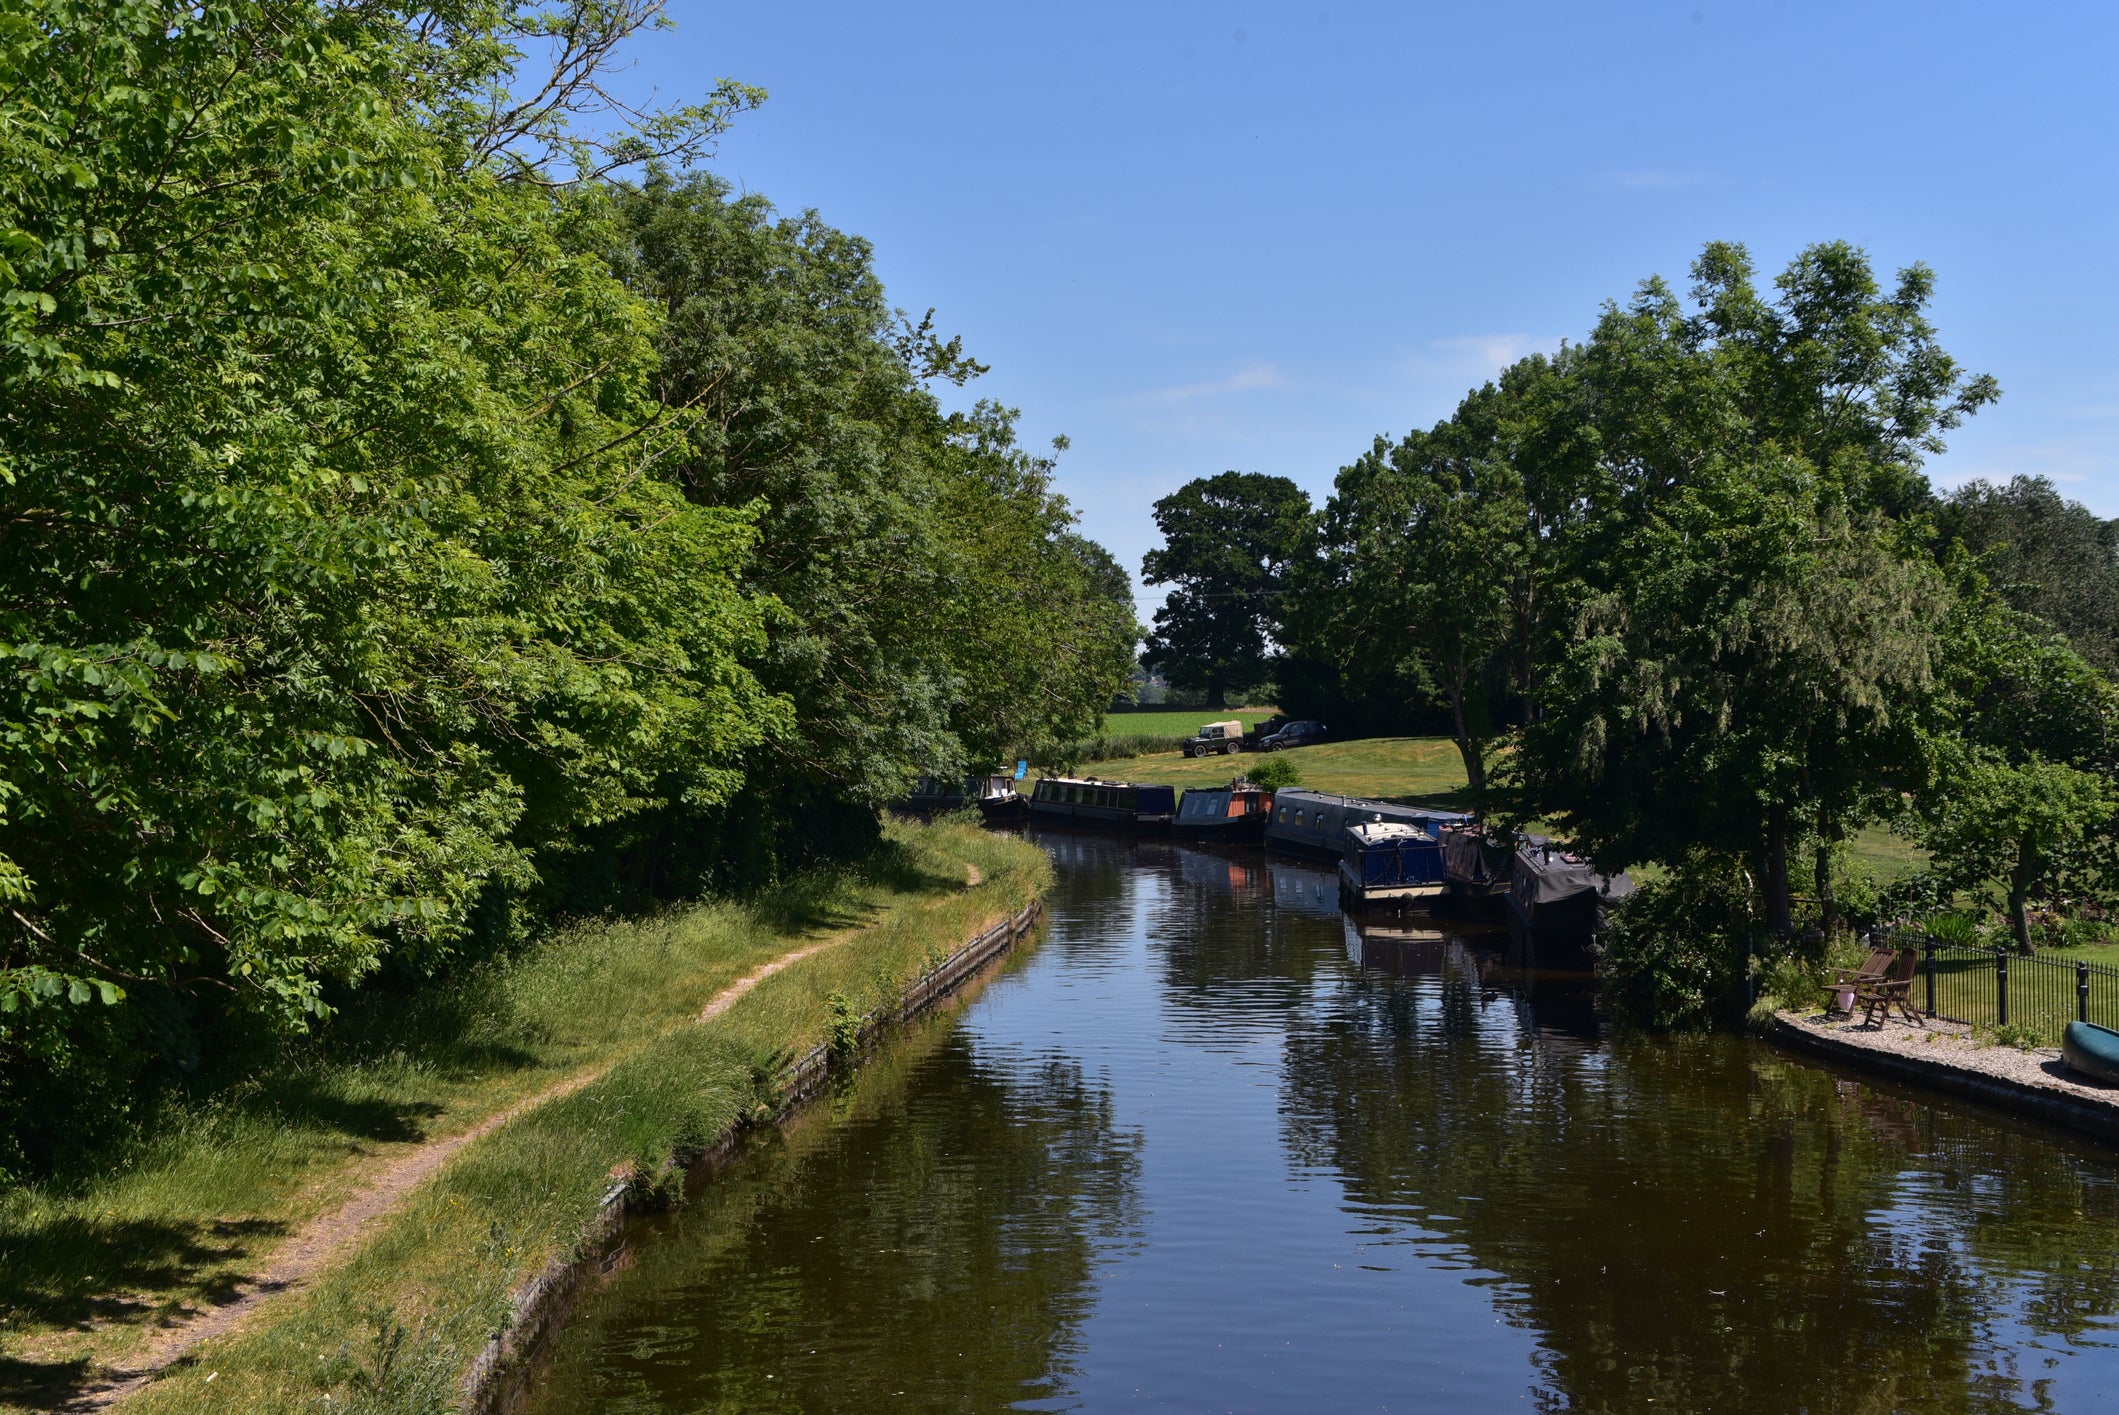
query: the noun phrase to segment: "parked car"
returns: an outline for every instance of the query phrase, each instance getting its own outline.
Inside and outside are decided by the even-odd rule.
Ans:
[[[1261,734],[1258,740],[1258,750],[1268,752],[1317,743],[1325,739],[1328,731],[1323,723],[1307,720],[1295,720],[1287,723],[1268,734]]]
[[[1219,754],[1232,754],[1242,750],[1244,734],[1242,723],[1236,719],[1206,724],[1199,729],[1197,734],[1186,742],[1183,751],[1188,758]]]

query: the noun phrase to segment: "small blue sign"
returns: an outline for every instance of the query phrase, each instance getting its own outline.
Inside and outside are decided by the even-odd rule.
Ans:
[[[1019,759],[1016,765],[1014,776],[1014,780],[1023,780],[1027,775],[1028,764],[1026,759]]]

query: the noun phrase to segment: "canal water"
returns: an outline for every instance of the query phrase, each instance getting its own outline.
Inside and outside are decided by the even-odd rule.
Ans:
[[[1363,932],[1341,917],[1327,869],[1250,854],[1047,834],[1060,873],[1043,938],[958,1014],[918,1029],[868,1062],[856,1080],[635,1237],[629,1262],[584,1299],[532,1396],[536,1412],[1164,1410],[1193,1411],[2093,1411],[2119,1409],[2119,1166],[2110,1152],[1970,1106],[1846,1075],[1738,1038],[1644,1038],[1599,1030],[1584,979],[1511,970],[1486,939],[1425,921]]]

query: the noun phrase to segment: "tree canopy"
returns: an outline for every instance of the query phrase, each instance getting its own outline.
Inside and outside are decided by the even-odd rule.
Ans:
[[[1212,707],[1222,707],[1229,692],[1256,686],[1268,677],[1284,573],[1307,551],[1312,511],[1307,495],[1288,478],[1229,471],[1213,477],[1196,479],[1155,503],[1154,515],[1165,544],[1143,558],[1143,583],[1173,586],[1155,617],[1143,663],[1164,673],[1173,685],[1204,690]]]
[[[197,1056],[201,1037],[244,1017],[299,1029],[388,964],[432,970],[523,900],[579,905],[553,889],[568,870],[640,880],[668,840],[773,840],[802,792],[843,802],[858,823],[921,770],[950,770],[1042,732],[1091,728],[1127,666],[1135,630],[1107,556],[1080,539],[1044,460],[1017,447],[1004,409],[946,416],[924,385],[979,366],[886,304],[862,241],[698,179],[609,180],[626,163],[694,157],[757,92],[723,83],[697,106],[614,115],[597,75],[619,42],[660,15],[651,0],[565,6],[559,19],[505,0],[406,11],[273,0],[214,6],[31,0],[0,35],[0,832],[0,1173],[31,1162],[57,1126],[92,1123],[141,1069]]]

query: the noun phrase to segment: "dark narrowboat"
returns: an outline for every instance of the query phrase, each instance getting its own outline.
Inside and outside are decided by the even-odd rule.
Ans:
[[[1172,828],[1178,833],[1208,839],[1247,843],[1261,842],[1272,807],[1272,793],[1240,777],[1221,787],[1189,788],[1183,793]]]
[[[1609,877],[1596,872],[1588,859],[1545,837],[1525,835],[1519,839],[1511,863],[1511,876],[1505,900],[1512,945],[1523,950],[1531,962],[1556,965],[1588,963],[1590,946],[1601,931],[1609,908],[1636,892],[1633,882],[1623,873]]]
[[[1339,868],[1341,901],[1350,911],[1379,907],[1402,909],[1444,895],[1447,885],[1440,843],[1435,832],[1414,824],[1391,821],[1369,821],[1347,826]]]
[[[1275,792],[1270,820],[1264,829],[1267,846],[1335,857],[1342,855],[1345,843],[1344,833],[1348,826],[1368,822],[1391,822],[1417,826],[1433,835],[1442,826],[1467,822],[1472,818],[1463,814],[1289,787]]]
[[[1046,777],[1037,781],[1028,805],[1030,819],[1040,823],[1134,830],[1168,829],[1175,813],[1175,787],[1060,777]]]
[[[910,792],[898,805],[898,809],[923,818],[964,808],[971,802],[965,779],[922,775],[916,779]]]
[[[989,823],[1008,823],[1019,822],[1027,816],[1028,800],[1016,791],[1013,777],[1005,774],[995,774],[973,780],[977,788],[976,804],[984,820]]]

